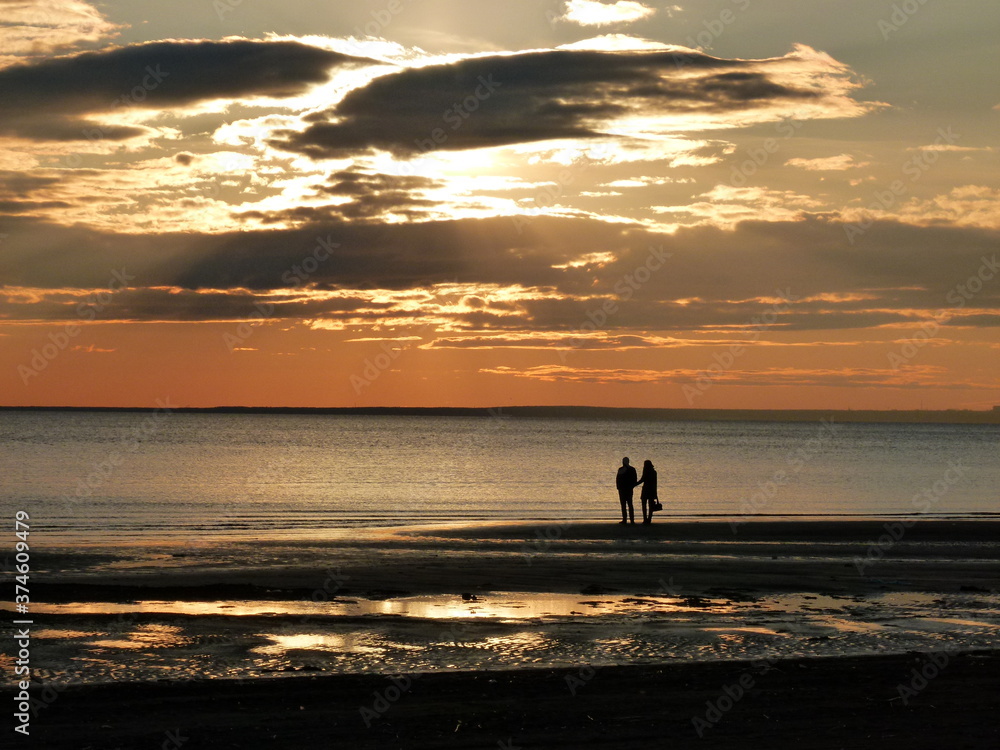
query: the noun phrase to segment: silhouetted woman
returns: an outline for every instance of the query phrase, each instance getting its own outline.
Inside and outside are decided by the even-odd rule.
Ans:
[[[653,510],[653,501],[658,500],[657,489],[657,473],[651,461],[644,460],[642,475],[638,482],[643,485],[640,497],[642,505],[643,524],[650,524],[652,520]]]

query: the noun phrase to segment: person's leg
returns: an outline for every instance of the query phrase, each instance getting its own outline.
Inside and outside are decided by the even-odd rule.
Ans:
[[[650,523],[652,514],[651,509],[651,501],[647,500],[647,498],[641,498],[642,509],[643,523],[646,524]]]
[[[634,511],[632,494],[630,492],[627,498],[628,515],[630,523],[634,524]]]
[[[622,518],[621,524],[627,523],[627,504],[628,500],[626,494],[622,492],[619,493]]]

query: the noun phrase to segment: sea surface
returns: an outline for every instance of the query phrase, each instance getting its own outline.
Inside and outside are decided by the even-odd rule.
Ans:
[[[78,543],[198,536],[227,538],[313,536],[350,528],[472,520],[615,519],[619,512],[614,480],[623,455],[640,469],[644,459],[653,460],[659,475],[659,493],[667,517],[698,518],[904,516],[972,518],[1000,517],[1000,427],[993,425],[785,423],[762,422],[652,422],[482,417],[173,414],[167,413],[6,412],[0,415],[0,502],[5,518],[22,509],[30,514],[33,543]]]

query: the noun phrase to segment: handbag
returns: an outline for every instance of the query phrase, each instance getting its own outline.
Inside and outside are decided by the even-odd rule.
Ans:
[[[662,505],[659,500],[654,499],[651,502],[650,508],[651,512],[662,511]]]

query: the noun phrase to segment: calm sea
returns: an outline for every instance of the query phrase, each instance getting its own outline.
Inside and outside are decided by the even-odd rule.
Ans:
[[[311,535],[352,527],[485,519],[616,519],[619,510],[613,478],[623,455],[639,467],[646,458],[655,463],[667,516],[689,517],[922,515],[952,517],[1000,517],[1000,426],[968,425],[704,422],[689,423],[483,418],[101,413],[7,413],[0,415],[0,468],[4,516],[27,509],[36,543],[220,535],[244,537]]]

